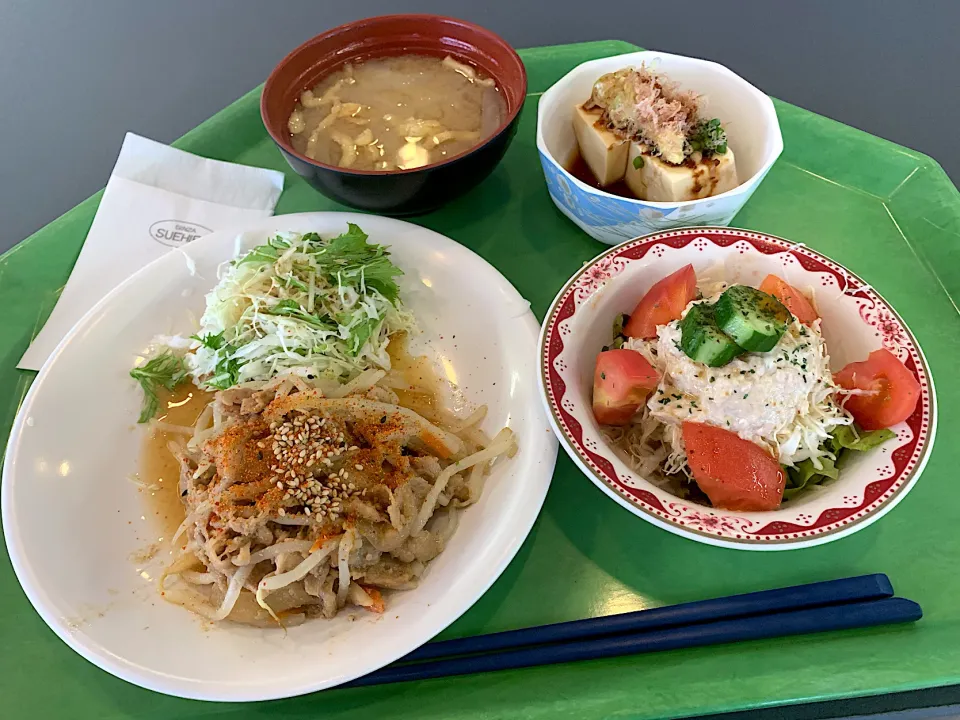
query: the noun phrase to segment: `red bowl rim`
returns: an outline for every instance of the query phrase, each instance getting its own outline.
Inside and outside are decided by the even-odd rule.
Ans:
[[[309,39],[292,50],[276,65],[266,80],[261,95],[260,107],[262,124],[276,144],[286,153],[316,167],[349,175],[381,177],[408,175],[446,166],[482,149],[502,134],[516,119],[523,107],[528,85],[525,66],[514,48],[496,33],[472,22],[444,15],[414,13],[382,15],[349,22],[327,30]],[[277,137],[267,120],[266,102],[279,70],[303,49],[320,39],[356,26],[361,26],[372,22],[398,19],[436,21],[458,25],[487,36],[506,51],[519,65],[522,84],[519,95],[520,101],[501,124],[487,139],[475,146],[442,161],[419,167],[399,170],[356,170],[332,165],[310,158],[294,149],[287,137]],[[502,87],[498,77],[493,79]]]

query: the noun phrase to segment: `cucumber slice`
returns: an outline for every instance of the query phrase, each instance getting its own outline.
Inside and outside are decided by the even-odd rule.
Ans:
[[[680,349],[694,361],[703,363],[710,367],[718,367],[723,366],[742,353],[743,349],[739,346],[727,335],[722,332],[717,325],[713,306],[705,303],[699,303],[690,308],[680,324],[681,334]]]
[[[714,306],[718,327],[745,350],[755,352],[765,352],[774,348],[786,330],[791,318],[789,311],[774,297],[749,286],[735,285],[725,290]]]

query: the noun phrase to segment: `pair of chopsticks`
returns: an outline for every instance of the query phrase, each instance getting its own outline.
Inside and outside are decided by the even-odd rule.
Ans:
[[[423,646],[393,664],[346,684],[352,687],[488,672],[667,650],[917,621],[923,614],[918,603],[895,596],[889,578],[881,573],[669,606],[647,610],[432,643]]]

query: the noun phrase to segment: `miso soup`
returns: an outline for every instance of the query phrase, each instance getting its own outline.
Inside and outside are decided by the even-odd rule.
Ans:
[[[408,55],[367,60],[361,63],[347,64],[322,80],[313,89],[304,91],[288,121],[293,147],[308,157],[330,165],[359,170],[386,171],[415,168],[444,161],[479,144],[491,136],[506,118],[506,105],[494,81],[485,77],[475,68],[448,57],[443,60],[429,56]]]

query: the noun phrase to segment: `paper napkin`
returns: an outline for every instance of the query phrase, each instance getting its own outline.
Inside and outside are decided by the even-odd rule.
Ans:
[[[165,253],[210,232],[272,215],[283,188],[284,175],[280,172],[207,159],[128,133],[125,138],[93,222],[70,277],[48,321],[32,343],[18,365],[22,369],[38,370],[77,321],[106,294],[130,275]]]

